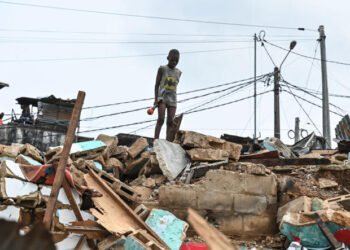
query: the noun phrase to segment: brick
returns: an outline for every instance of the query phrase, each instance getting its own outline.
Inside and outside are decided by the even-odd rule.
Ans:
[[[249,194],[264,195],[271,195],[276,196],[277,194],[277,180],[275,176],[263,176],[249,175],[245,175],[245,182],[246,182],[244,187],[245,189],[244,191]]]
[[[231,211],[233,208],[233,194],[228,192],[210,191],[204,189],[197,191],[198,207],[198,209],[210,210],[215,211]]]
[[[226,191],[228,191],[234,193],[240,193],[244,190],[245,182],[245,176],[238,173],[233,172],[224,170],[214,170],[207,172],[206,177],[204,181],[204,187],[209,190]]]
[[[159,190],[159,202],[161,206],[171,208],[186,208],[190,207],[193,208],[197,208],[197,196],[196,189],[190,186],[161,186]]]
[[[234,196],[234,211],[238,213],[247,214],[254,214],[258,215],[263,213],[266,210],[267,206],[267,202],[266,197],[262,196],[257,196],[241,194],[237,194],[235,195]]]

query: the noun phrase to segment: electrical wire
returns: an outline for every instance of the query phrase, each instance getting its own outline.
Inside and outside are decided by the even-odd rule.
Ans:
[[[281,49],[281,50],[290,51],[290,53],[303,57],[309,59],[320,61],[324,61],[328,63],[338,64],[339,65],[350,66],[350,63],[343,62],[331,60],[323,60],[319,58],[316,58],[309,56],[298,53],[282,47],[272,43],[265,40],[263,41],[270,45],[275,47]]]
[[[102,11],[82,9],[54,6],[43,5],[27,3],[18,2],[0,1],[0,3],[10,5],[32,7],[50,9],[69,11],[76,12],[86,13],[101,14],[117,16],[132,17],[149,19],[162,20],[170,21],[187,22],[194,23],[209,24],[222,25],[237,26],[255,28],[264,28],[277,29],[292,30],[307,31],[311,31],[316,32],[315,29],[304,28],[290,27],[282,26],[260,25],[249,24],[237,23],[226,22],[212,21],[192,19],[179,18],[163,17],[159,16],[143,15],[131,14],[116,12]]]
[[[287,86],[288,85],[297,90],[304,92],[304,94],[307,94],[317,99],[321,100],[323,99],[311,93],[304,89],[290,83],[284,80],[281,81],[287,84],[283,86]],[[345,114],[347,112],[338,106],[331,103],[329,103],[331,107],[332,106],[336,108]]]
[[[178,101],[178,103],[183,103],[192,100],[208,96],[219,93],[227,91],[234,88],[240,89],[240,87],[244,87],[251,84],[251,82],[247,82],[249,83],[244,83],[230,87],[225,89],[212,92],[201,95],[196,96],[188,98],[181,100]],[[135,112],[143,110],[145,110],[149,107],[143,107],[141,108],[137,108],[135,109],[118,112],[106,114],[98,116],[84,118],[79,121],[89,121],[107,117],[109,117],[123,114]],[[229,94],[234,92],[237,90],[233,90],[228,93]],[[219,97],[214,100],[216,100],[221,97]]]
[[[66,58],[56,58],[28,59],[4,59],[0,60],[0,63],[8,63],[27,62],[54,62],[59,61],[57,62],[66,61],[71,61],[92,60],[100,60],[111,59],[132,58],[146,57],[161,56],[167,56],[167,54],[163,53],[152,53],[154,54],[150,54],[128,55],[112,56],[92,57],[88,57]],[[187,51],[181,52],[181,54],[188,54],[207,53],[222,52],[226,51],[241,50],[246,49],[250,49],[253,47],[235,47],[237,48],[217,49],[209,50]]]
[[[101,35],[115,35],[119,36],[123,35],[130,36],[173,36],[178,37],[182,36],[189,37],[247,37],[251,38],[251,34],[247,35],[241,34],[208,34],[180,33],[122,33],[114,32],[92,31],[74,31],[52,30],[29,29],[20,29],[0,28],[0,32],[18,32],[39,33],[43,33],[66,34],[77,34],[92,35],[90,34],[96,35],[94,34]],[[299,36],[291,35],[274,35],[269,37],[278,37],[309,38],[313,38],[313,36],[303,36],[297,35]]]
[[[322,134],[316,125],[313,121],[310,116],[305,110],[300,103],[298,99],[294,93],[292,91],[289,86],[289,85],[286,86],[289,88],[290,92],[286,91],[288,93],[292,95],[296,101],[297,103],[301,108],[305,114],[308,118],[309,120],[313,125],[320,135],[322,135]]]
[[[156,121],[158,119],[151,119],[153,120],[148,120],[137,122],[126,124],[119,125],[96,129],[81,131],[80,132],[80,133],[84,133],[93,132],[99,131],[112,129],[124,127],[127,127],[135,125],[143,124]],[[187,112],[182,113],[184,114],[191,114],[204,111],[209,110],[220,107],[226,106],[230,104],[236,103],[254,97],[254,95],[250,95],[252,96],[249,96],[232,101],[224,103],[218,105],[212,106],[205,108],[194,110]],[[263,92],[257,94],[257,96],[267,94],[265,93],[272,92],[272,90]]]
[[[66,39],[50,38],[40,37],[30,38],[26,37],[24,38],[0,37],[0,43],[23,44],[23,43],[32,44],[92,44],[207,44],[216,43],[214,44],[221,43],[250,43],[252,40],[234,40],[230,39],[220,40],[209,39],[193,40],[159,40],[117,40],[111,39],[107,40],[87,39],[70,39],[64,38]],[[301,41],[314,41],[314,39],[298,39]],[[288,41],[290,40],[272,40],[275,42],[279,42]]]
[[[178,93],[177,94],[178,96],[192,93],[199,92],[203,91],[217,88],[230,85],[239,83],[247,81],[254,79],[254,77],[244,79],[221,84],[216,85],[208,87],[196,89],[184,92]],[[153,97],[149,97],[151,98],[146,98],[138,99],[127,101],[114,103],[99,105],[91,106],[83,108],[83,110],[99,108],[114,106],[126,104],[134,103],[152,100],[155,98]],[[256,77],[258,79],[262,78],[266,76],[269,76],[273,73],[267,73]]]

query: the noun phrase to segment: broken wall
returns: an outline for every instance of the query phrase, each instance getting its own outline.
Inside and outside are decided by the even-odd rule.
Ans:
[[[205,178],[200,183],[189,185],[171,185],[159,187],[159,206],[170,211],[171,211],[179,217],[184,219],[186,215],[186,209],[190,207],[198,211],[203,215],[207,216],[208,220],[218,225],[219,230],[228,235],[250,236],[267,235],[277,232],[276,218],[277,210],[277,180],[274,175],[266,176],[261,176],[246,174],[242,174],[224,170],[212,170],[207,173]]]

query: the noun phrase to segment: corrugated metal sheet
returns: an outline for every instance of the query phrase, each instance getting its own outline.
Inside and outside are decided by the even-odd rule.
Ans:
[[[350,140],[350,119],[349,115],[345,115],[342,119],[338,124],[336,127],[335,131],[336,135],[336,139],[341,140]]]

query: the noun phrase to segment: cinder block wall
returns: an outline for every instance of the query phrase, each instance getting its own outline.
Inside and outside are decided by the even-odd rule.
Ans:
[[[181,218],[185,220],[186,213],[186,209],[190,207],[207,216],[209,220],[218,226],[218,229],[228,235],[238,235],[243,236],[256,235],[269,235],[277,232],[276,216],[277,212],[277,180],[275,176],[262,176],[246,174],[242,174],[224,170],[212,170],[207,173],[205,178],[199,183],[191,185],[176,185],[162,186],[159,191],[159,205],[163,208],[171,211]]]

